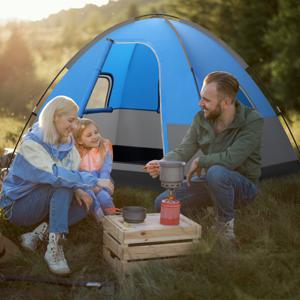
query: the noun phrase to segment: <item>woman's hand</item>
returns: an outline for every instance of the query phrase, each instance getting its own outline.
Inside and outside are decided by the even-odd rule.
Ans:
[[[199,176],[201,175],[201,168],[199,164],[199,158],[195,158],[192,162],[188,172],[187,175],[187,185],[190,186],[191,179],[192,177],[195,173]]]
[[[114,191],[114,186],[110,179],[99,179],[97,185],[98,187],[103,188],[107,188],[112,196],[113,193]]]
[[[74,193],[75,198],[80,206],[82,206],[83,204],[87,207],[86,208],[88,212],[90,208],[93,202],[93,201],[89,194],[83,190],[81,189],[76,189]]]

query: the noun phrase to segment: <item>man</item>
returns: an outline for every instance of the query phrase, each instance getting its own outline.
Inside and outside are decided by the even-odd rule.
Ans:
[[[221,229],[224,237],[229,240],[235,240],[234,227],[234,207],[241,204],[246,204],[254,200],[257,194],[257,183],[261,173],[261,155],[260,155],[263,120],[257,111],[243,105],[236,100],[236,95],[239,89],[239,83],[232,75],[226,72],[217,71],[209,74],[205,77],[201,91],[201,99],[198,105],[203,109],[196,114],[191,125],[181,143],[175,150],[168,153],[163,159],[170,160],[189,161],[200,149],[202,153],[192,161],[190,168],[187,174],[187,181],[183,183],[182,187],[176,190],[176,198],[181,201],[182,208],[190,207],[195,204],[202,205],[207,205],[207,199],[212,200],[215,205],[217,213],[217,228]],[[145,167],[148,172],[154,179],[160,172],[158,159],[147,163]],[[159,211],[161,199],[166,198],[166,192],[157,197],[155,204]],[[202,170],[207,171],[203,181],[193,175],[197,174],[199,177]]]

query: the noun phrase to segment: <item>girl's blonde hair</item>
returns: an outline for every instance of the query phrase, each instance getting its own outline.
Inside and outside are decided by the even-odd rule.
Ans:
[[[78,120],[78,124],[76,129],[74,132],[74,136],[76,144],[78,148],[83,147],[85,147],[78,143],[78,141],[81,137],[85,129],[90,125],[94,125],[97,129],[98,130],[101,137],[100,144],[99,143],[100,154],[104,156],[106,152],[106,149],[104,143],[103,143],[105,140],[102,136],[100,131],[98,127],[94,121],[90,119],[86,118],[81,118]]]
[[[75,111],[78,112],[79,107],[74,100],[66,96],[57,96],[48,102],[41,112],[38,120],[39,126],[42,130],[43,134],[43,142],[50,144],[56,144],[59,140],[60,137],[56,129],[54,122],[55,117],[59,116],[67,115]]]

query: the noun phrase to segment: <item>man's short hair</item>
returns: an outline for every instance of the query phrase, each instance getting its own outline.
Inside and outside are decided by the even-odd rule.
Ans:
[[[235,102],[236,95],[239,89],[239,83],[237,79],[231,74],[227,72],[220,71],[216,71],[208,74],[204,79],[203,84],[208,84],[212,82],[216,82],[217,86],[217,91],[219,96],[219,100],[221,100],[225,98],[225,97],[229,97],[233,101],[231,102]]]

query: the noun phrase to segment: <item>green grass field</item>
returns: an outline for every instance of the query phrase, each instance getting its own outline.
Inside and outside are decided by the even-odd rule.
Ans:
[[[0,282],[0,299],[148,299],[243,299],[247,300],[260,299],[300,299],[300,173],[288,176],[264,181],[260,183],[260,192],[255,202],[247,207],[236,211],[236,230],[240,243],[240,249],[236,249],[226,243],[217,240],[210,227],[213,223],[213,216],[205,211],[194,212],[190,217],[202,225],[203,231],[202,242],[189,257],[182,258],[175,264],[154,263],[124,280],[119,280],[102,256],[102,230],[91,217],[72,227],[64,246],[65,254],[72,271],[70,279],[79,280],[109,280],[108,286],[100,290],[94,288],[66,287],[40,283],[6,282]],[[0,264],[0,273],[5,274],[26,275],[44,279],[56,277],[49,273],[43,259],[45,244],[35,253],[22,252],[22,256],[8,263]],[[116,188],[114,199],[117,206],[140,204],[146,206],[149,212],[153,211],[153,200],[157,193],[143,190]],[[14,226],[1,219],[0,224],[1,232],[18,244],[18,236],[29,229]],[[13,127],[7,125],[8,130]],[[113,282],[114,286],[109,285]]]
[[[15,142],[17,139],[25,123],[25,122],[26,121],[13,119],[13,118],[8,116],[0,115],[1,126],[0,135],[0,154],[1,156],[3,150],[6,146],[8,148],[12,148],[15,146]]]

